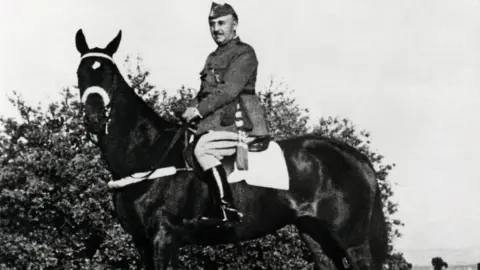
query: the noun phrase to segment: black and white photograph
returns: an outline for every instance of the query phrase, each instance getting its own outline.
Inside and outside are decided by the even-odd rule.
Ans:
[[[1,0],[0,5],[0,270],[71,270],[135,269],[154,270],[180,269],[197,270],[403,270],[480,270],[480,105],[480,2],[476,0],[336,0],[267,1],[263,0],[184,0],[168,1],[82,0]]]

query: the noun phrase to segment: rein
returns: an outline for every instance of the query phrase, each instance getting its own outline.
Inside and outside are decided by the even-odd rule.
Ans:
[[[160,159],[159,166],[161,166],[168,156],[175,145],[179,140],[182,134],[183,134],[187,131],[189,127],[187,122],[186,122],[178,129],[169,145],[163,154]],[[147,174],[141,177],[142,178],[149,178],[156,170],[154,169]],[[185,170],[188,170],[188,168],[185,168]],[[136,177],[131,176],[134,178]]]
[[[162,156],[159,163],[161,166],[168,156],[170,152],[176,143],[177,143],[181,136],[183,134],[187,131],[189,127],[187,122],[185,122],[177,131],[174,136],[168,147]]]
[[[167,167],[161,167],[157,169],[154,169],[148,172],[140,173],[136,173],[130,176],[126,177],[116,180],[112,180],[108,182],[108,188],[112,190],[121,188],[141,182],[145,180],[168,176],[173,175],[180,171],[191,172],[194,170],[187,165],[183,168],[177,168],[173,166]],[[160,161],[161,165],[166,159],[175,145],[179,140],[182,134],[183,133],[187,134],[187,132],[190,128],[189,129],[188,123],[185,122],[177,131],[169,145],[167,149],[163,154]]]

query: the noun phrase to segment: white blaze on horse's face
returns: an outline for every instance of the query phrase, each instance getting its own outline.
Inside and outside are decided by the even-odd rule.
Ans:
[[[100,67],[101,65],[101,63],[97,61],[96,60],[92,66],[92,70],[93,68],[94,70]]]

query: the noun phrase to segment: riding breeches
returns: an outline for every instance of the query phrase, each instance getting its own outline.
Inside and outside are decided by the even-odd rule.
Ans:
[[[200,137],[194,150],[194,153],[199,163],[203,170],[207,170],[222,164],[221,163],[221,160],[225,157],[235,154],[237,147],[239,144],[239,136],[237,133],[226,131],[211,131]],[[246,142],[252,141],[254,139],[247,137]]]

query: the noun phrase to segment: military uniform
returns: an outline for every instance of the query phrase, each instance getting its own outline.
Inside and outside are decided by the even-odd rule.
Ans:
[[[255,90],[258,62],[254,49],[229,32],[229,40],[217,42],[218,48],[208,56],[205,65],[200,73],[201,83],[199,93],[182,116],[189,121],[198,120],[197,134],[201,135],[195,147],[194,153],[200,165],[205,172],[205,179],[207,183],[212,204],[217,206],[219,214],[212,217],[204,216],[200,220],[205,222],[222,223],[232,219],[240,222],[242,214],[233,207],[233,200],[225,171],[222,166],[221,161],[225,156],[231,156],[237,153],[237,157],[245,156],[246,144],[253,138],[268,135],[266,117],[259,96],[256,95]],[[213,3],[209,18],[215,27],[219,27],[216,18],[232,15],[229,19],[222,19],[222,27],[233,26],[231,18],[238,23],[238,18],[231,5]],[[236,160],[246,160],[241,158]]]
[[[259,98],[255,93],[255,88],[258,64],[254,49],[249,45],[241,41],[239,37],[236,37],[223,46],[219,47],[208,56],[204,68],[200,73],[201,79],[201,87],[196,99],[197,104],[196,106],[202,116],[198,128],[197,132],[202,133],[211,130],[217,130],[237,132],[237,127],[235,124],[235,115],[238,103],[241,109],[244,123],[243,127],[248,135],[257,136],[263,136],[268,134],[265,114]]]
[[[221,157],[232,155],[236,152],[238,141],[237,131],[241,128],[249,137],[264,136],[268,134],[265,114],[259,97],[255,92],[255,87],[258,63],[254,49],[249,45],[243,42],[238,37],[233,39],[223,46],[219,47],[209,55],[203,69],[200,73],[201,79],[201,85],[200,90],[195,101],[197,109],[202,117],[198,125],[197,133],[201,134],[210,131],[214,131],[201,138],[195,153],[200,164],[204,170],[219,165]],[[239,127],[235,120],[240,110],[243,125]],[[216,131],[224,131],[236,133],[232,134]],[[247,141],[252,140],[250,137]]]

